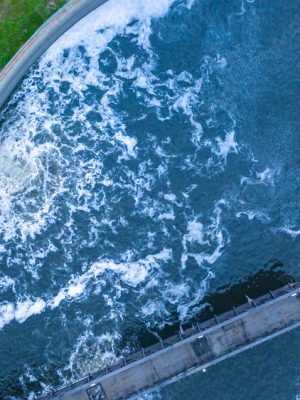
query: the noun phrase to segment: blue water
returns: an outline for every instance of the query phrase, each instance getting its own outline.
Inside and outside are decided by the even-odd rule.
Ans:
[[[110,0],[57,41],[30,71],[0,115],[0,399],[34,399],[51,388],[67,383],[153,341],[157,332],[165,335],[201,316],[212,302],[221,309],[241,299],[246,289],[249,294],[299,278],[299,174],[300,122],[299,115],[300,83],[299,32],[300,4],[296,1],[226,0]],[[300,398],[300,358],[299,329],[152,395],[152,399],[176,399],[295,400]],[[226,304],[217,296],[228,292]]]

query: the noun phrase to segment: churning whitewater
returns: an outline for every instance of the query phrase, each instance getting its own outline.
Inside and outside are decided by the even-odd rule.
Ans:
[[[1,364],[0,397],[4,399],[34,399],[51,388],[68,382],[105,365],[138,348],[163,328],[188,322],[208,306],[203,299],[207,292],[230,286],[274,260],[280,260],[287,273],[297,276],[296,261],[298,257],[295,245],[300,234],[298,200],[294,190],[299,175],[299,163],[293,151],[299,143],[299,121],[295,108],[285,100],[298,89],[298,83],[288,85],[289,75],[294,79],[294,41],[286,43],[283,34],[295,14],[282,11],[282,1],[276,0],[271,11],[259,1],[241,0],[215,2],[208,0],[109,0],[63,35],[30,71],[0,115],[0,336]],[[153,398],[178,399],[170,388],[168,394],[154,394]],[[266,31],[272,20],[277,22],[272,35]],[[199,399],[198,393],[185,394],[185,399]],[[280,75],[278,59],[282,69],[286,64],[285,74]],[[255,399],[273,398],[272,393]],[[282,58],[282,49],[290,49]],[[280,93],[274,105],[274,93]],[[218,393],[213,400],[223,397]]]

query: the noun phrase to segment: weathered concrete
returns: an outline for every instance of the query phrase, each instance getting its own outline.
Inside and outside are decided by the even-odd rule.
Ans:
[[[281,334],[296,327],[300,326],[300,287],[295,285],[293,289],[288,287],[278,292],[278,297],[274,299],[273,293],[262,298],[257,302],[236,309],[243,314],[237,315],[234,308],[234,316],[207,329],[199,332],[189,337],[145,357],[99,377],[89,382],[76,387],[55,397],[66,400],[92,400],[91,391],[101,391],[103,395],[93,398],[110,400],[117,400],[134,398],[156,387],[162,386],[208,367],[229,357]],[[220,321],[231,314],[227,313],[215,319]],[[162,345],[168,346],[168,339]]]
[[[0,73],[0,110],[18,84],[30,68],[53,43],[65,32],[81,19],[108,0],[70,0],[68,3],[43,24],[39,30],[27,41],[7,65]]]

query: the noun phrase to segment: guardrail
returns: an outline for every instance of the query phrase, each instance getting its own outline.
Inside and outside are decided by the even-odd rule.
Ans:
[[[96,371],[92,374],[89,374],[81,379],[71,383],[56,390],[53,390],[48,394],[40,398],[39,400],[49,400],[70,390],[82,385],[89,383],[90,381],[105,375],[146,357],[163,349],[175,344],[192,336],[201,333],[209,328],[216,326],[224,322],[241,315],[254,307],[258,307],[261,305],[274,300],[292,291],[293,292],[299,288],[300,288],[300,283],[290,283],[285,286],[275,290],[271,290],[266,294],[254,299],[247,297],[248,302],[240,306],[234,307],[230,310],[201,323],[197,323],[190,328],[185,330],[181,329],[177,334],[165,339],[161,339],[156,343],[146,348],[142,348],[138,351],[123,357],[121,360],[111,365]]]

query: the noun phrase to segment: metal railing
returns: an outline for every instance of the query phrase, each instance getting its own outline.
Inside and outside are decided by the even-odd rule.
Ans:
[[[209,328],[213,327],[239,316],[253,308],[274,300],[292,291],[294,291],[300,288],[300,282],[298,283],[289,283],[288,285],[272,291],[271,290],[266,294],[254,299],[247,297],[248,302],[239,306],[234,307],[230,310],[201,323],[197,323],[190,328],[183,330],[182,327],[178,333],[165,339],[160,339],[159,342],[123,357],[121,360],[111,365],[96,371],[92,374],[89,374],[81,379],[71,383],[56,390],[52,390],[49,394],[39,398],[39,400],[49,400],[79,386],[89,383],[90,381],[105,375],[146,357],[163,349],[173,345],[194,335],[201,333]]]

